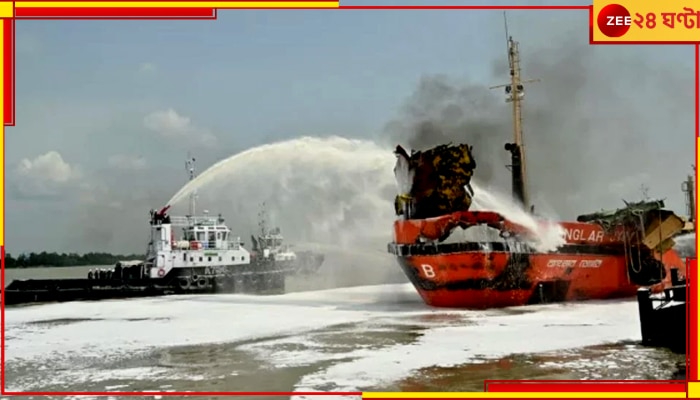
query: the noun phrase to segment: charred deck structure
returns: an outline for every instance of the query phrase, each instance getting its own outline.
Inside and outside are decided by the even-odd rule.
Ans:
[[[200,215],[195,215],[195,202],[196,192],[191,192],[189,214],[185,216],[169,216],[169,206],[150,212],[150,239],[145,260],[119,261],[114,268],[90,271],[84,279],[43,279],[13,280],[4,290],[5,305],[14,305],[26,303],[85,300],[96,300],[155,296],[171,294],[232,293],[267,294],[284,293],[287,275],[311,273],[316,271],[324,261],[324,255],[311,252],[295,253],[284,241],[279,228],[267,229],[263,218],[260,223],[261,232],[257,238],[252,237],[254,248],[248,251],[239,237],[234,236],[221,215],[209,216],[206,210]],[[186,163],[190,180],[194,179],[194,158]]]

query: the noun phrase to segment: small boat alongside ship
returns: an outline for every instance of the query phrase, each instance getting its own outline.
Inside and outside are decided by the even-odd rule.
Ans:
[[[647,288],[640,288],[637,293],[640,326],[643,345],[655,347],[665,347],[676,353],[686,354],[686,337],[688,332],[689,310],[687,310],[687,295],[688,283],[686,277],[680,277],[677,270],[671,270],[671,285],[667,287],[660,293],[653,293]],[[688,216],[683,231],[684,237],[678,239],[689,242],[690,234],[694,233],[696,215],[695,202],[695,188],[694,177],[689,175],[682,185],[682,189],[686,196],[686,204]],[[694,237],[691,243],[683,243],[678,252],[687,257],[688,266],[692,258],[697,259],[697,251]],[[682,372],[685,376],[685,368]]]
[[[274,294],[285,292],[286,276],[314,272],[323,264],[324,255],[311,252],[295,252],[284,243],[279,227],[267,231],[264,219],[260,220],[261,233],[256,240],[253,236],[253,250],[248,251],[239,237],[234,236],[221,215],[213,217],[203,210],[203,215],[195,215],[195,192],[190,194],[190,206],[188,216],[172,216],[168,214],[169,206],[150,212],[150,239],[145,260],[120,261],[110,270],[91,270],[85,279],[41,279],[13,280],[4,290],[4,305],[12,305],[37,302],[91,300],[154,296],[173,294],[224,293]],[[194,179],[194,158],[186,162],[190,179]]]
[[[400,146],[396,148],[397,163],[394,170],[400,191],[395,200],[394,242],[389,243],[388,248],[426,304],[437,307],[482,309],[552,302],[633,297],[640,287],[647,287],[655,293],[672,284],[671,276],[685,275],[685,263],[674,250],[674,237],[694,230],[681,217],[666,209],[663,200],[649,200],[625,204],[625,208],[579,216],[576,221],[558,222],[539,220],[536,226],[525,226],[496,212],[470,210],[475,195],[470,183],[477,166],[470,146],[466,144],[452,145],[446,144],[422,151],[407,151]],[[504,146],[511,154],[512,197],[525,213],[536,219],[534,208],[528,205],[525,181],[525,163],[521,124],[521,103],[524,93],[520,73],[518,45],[510,36],[508,41],[511,82],[504,87],[514,113],[514,142]],[[551,249],[543,249],[535,247],[539,227],[559,226],[564,242]],[[466,232],[475,229],[490,232],[476,240],[448,240],[459,230]]]

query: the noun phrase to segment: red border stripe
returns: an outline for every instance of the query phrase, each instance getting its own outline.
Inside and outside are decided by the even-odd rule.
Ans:
[[[163,7],[153,8],[142,8],[138,7],[128,8],[114,7],[72,8],[50,7],[40,7],[38,8],[17,8],[15,11],[16,18],[53,18],[60,19],[83,18],[190,18],[213,19],[216,17],[216,11],[212,8],[167,8]]]
[[[162,396],[233,396],[328,396],[361,396],[363,392],[219,392],[215,391],[205,392],[159,392],[155,391],[135,392],[120,392],[116,391],[88,392],[17,392],[3,391],[2,394],[12,396],[85,396],[139,396],[143,397]]]
[[[3,80],[4,84],[3,99],[4,124],[7,126],[14,126],[15,122],[15,33],[15,19],[3,19],[4,41],[4,56],[3,63],[4,73]]]
[[[5,295],[5,246],[0,246],[0,251],[2,258],[0,261],[0,283],[2,286],[2,290],[0,293],[0,303],[1,311],[0,326],[2,330],[2,334],[0,338],[0,344],[2,347],[0,350],[0,368],[1,366],[0,375],[0,382],[2,386],[0,390],[2,394],[5,394],[6,381],[5,366],[5,359],[6,361],[5,352],[6,347],[5,344]],[[5,215],[4,209],[5,207],[5,202],[3,202],[3,216]],[[5,220],[3,217],[3,231],[4,230]],[[5,145],[6,142],[3,134],[3,142]],[[5,193],[3,190],[3,200],[5,199]],[[5,153],[4,146],[3,147],[3,153]],[[3,170],[3,176],[4,174],[4,168]]]
[[[340,5],[338,9],[362,9],[397,10],[401,9],[422,10],[466,9],[473,10],[586,10],[591,7],[587,5],[561,6],[554,5],[550,6],[537,6],[533,5],[529,6],[525,5],[517,6],[496,6],[498,5],[490,6],[446,5],[362,5],[346,6]]]
[[[492,383],[488,384],[488,392],[655,392],[659,393],[678,392],[686,392],[686,383],[633,383],[629,384],[625,383],[600,383],[593,381],[590,383],[530,383],[526,382],[516,383]]]
[[[686,368],[686,381],[697,381],[695,373],[696,369],[693,360],[697,360],[697,340],[698,336],[697,315],[698,308],[697,303],[697,297],[694,280],[697,270],[697,259],[692,259],[688,258],[686,266],[686,296],[689,296],[686,307],[688,326],[687,335]]]

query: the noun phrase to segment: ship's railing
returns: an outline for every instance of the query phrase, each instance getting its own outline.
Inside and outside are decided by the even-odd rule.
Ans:
[[[216,225],[221,223],[218,217],[204,216],[195,216],[191,217],[183,216],[171,216],[170,219],[172,225],[177,226],[203,225]]]
[[[238,240],[228,241],[223,242],[211,241],[201,241],[193,240],[189,241],[183,240],[175,241],[173,248],[177,250],[239,250],[243,245],[242,241]]]

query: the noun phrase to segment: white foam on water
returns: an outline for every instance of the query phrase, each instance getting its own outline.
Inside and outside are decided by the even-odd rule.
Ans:
[[[297,293],[275,296],[222,295],[184,296],[172,296],[149,299],[59,303],[6,309],[6,358],[8,362],[42,359],[65,359],[78,355],[99,357],[132,355],[152,348],[185,345],[233,342],[318,329],[332,325],[365,320],[368,314],[383,315],[389,312],[372,309],[373,303],[385,291],[402,290],[389,285]],[[420,312],[426,308],[416,296],[415,309]],[[409,289],[411,285],[397,285]]]
[[[322,371],[305,376],[298,384],[297,390],[304,391],[333,385],[333,390],[346,391],[387,387],[393,383],[412,376],[420,369],[438,366],[447,367],[470,363],[478,363],[485,359],[493,359],[515,354],[536,353],[630,340],[640,340],[640,335],[636,301],[604,302],[543,306],[537,306],[538,312],[522,314],[501,315],[475,318],[463,326],[434,327],[425,331],[423,336],[414,343],[397,345],[378,351],[374,349],[360,349],[346,355],[351,360],[336,363]],[[297,362],[303,357],[297,353]],[[278,358],[285,354],[277,354]]]
[[[8,368],[27,363],[49,366],[52,370],[52,385],[71,384],[80,380],[108,380],[110,374],[126,377],[135,374],[162,376],[158,366],[148,373],[139,369],[75,371],[75,359],[94,358],[100,362],[138,356],[152,350],[174,346],[240,342],[259,338],[257,343],[242,345],[242,349],[255,353],[276,368],[314,364],[325,360],[333,365],[303,378],[297,384],[297,391],[342,390],[353,391],[402,379],[422,367],[467,363],[479,358],[583,346],[621,340],[638,339],[639,333],[635,302],[598,302],[524,307],[525,314],[506,313],[502,310],[469,311],[432,309],[424,305],[410,284],[368,286],[270,296],[221,295],[179,296],[145,299],[63,303],[6,309],[6,354]],[[398,324],[421,326],[423,336],[411,344],[359,346],[342,349],[316,335],[338,324],[349,325],[347,335],[362,335],[365,329],[395,329]],[[303,348],[276,346],[285,343],[305,344]],[[8,386],[25,385],[33,385],[22,378],[22,382],[8,382]],[[464,324],[454,322],[456,317],[464,319]]]

